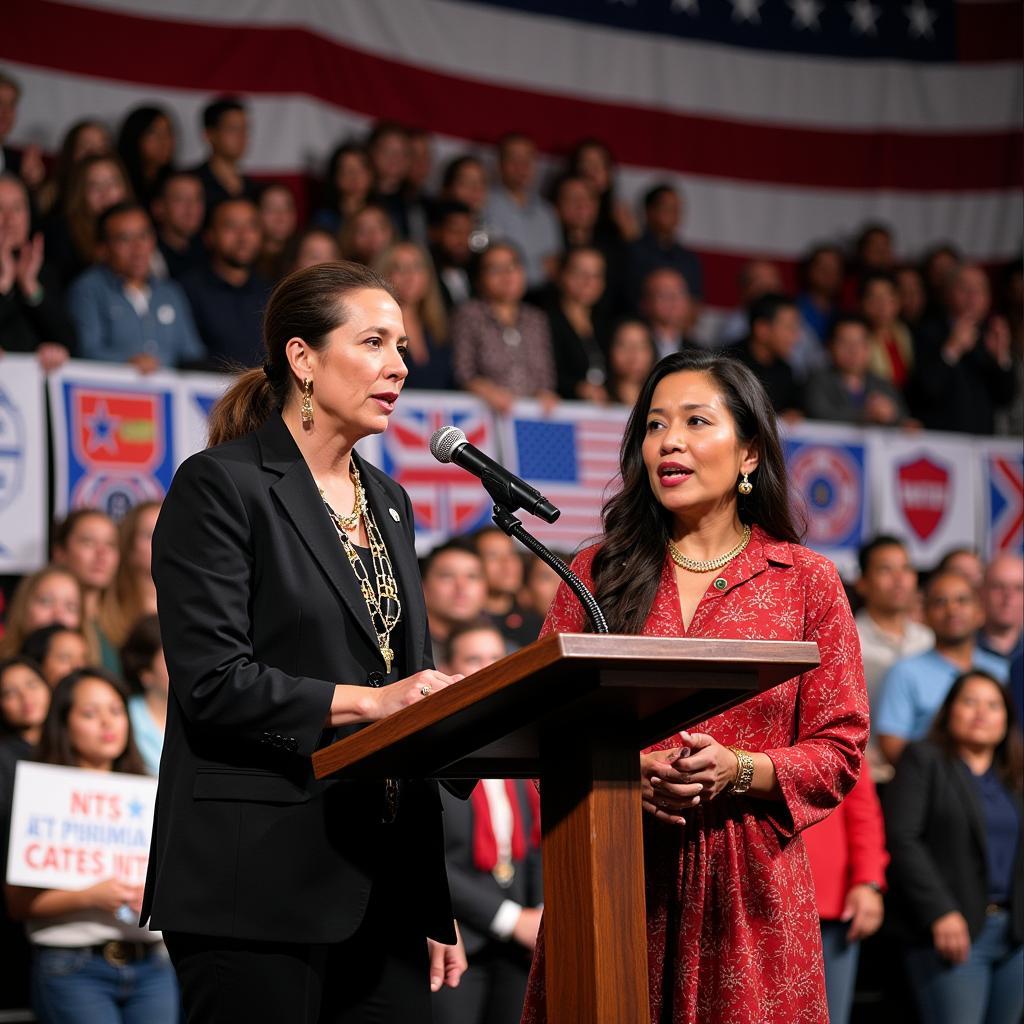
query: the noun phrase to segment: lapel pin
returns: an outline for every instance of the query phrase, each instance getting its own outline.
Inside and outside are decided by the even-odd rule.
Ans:
[[[399,522],[400,518],[399,513],[393,508],[389,508],[389,512],[392,518],[395,522]]]

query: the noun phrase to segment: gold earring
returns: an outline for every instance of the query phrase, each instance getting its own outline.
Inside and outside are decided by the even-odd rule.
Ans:
[[[302,400],[300,409],[302,422],[306,425],[311,425],[313,421],[312,393],[313,383],[311,379],[304,378],[302,386]]]
[[[746,496],[750,495],[753,490],[753,485],[749,480],[749,474],[744,471],[742,480],[738,485],[737,489],[740,494]]]

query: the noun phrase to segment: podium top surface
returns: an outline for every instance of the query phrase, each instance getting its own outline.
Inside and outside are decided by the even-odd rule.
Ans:
[[[338,772],[363,777],[531,777],[540,774],[540,752],[546,736],[599,723],[613,724],[618,736],[641,748],[820,664],[817,646],[811,642],[626,636],[565,633],[548,636],[401,711],[361,729],[312,755],[315,774],[321,778]]]

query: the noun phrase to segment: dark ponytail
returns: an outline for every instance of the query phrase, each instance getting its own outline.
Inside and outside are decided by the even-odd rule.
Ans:
[[[315,265],[288,275],[275,288],[268,301],[263,320],[263,336],[266,360],[262,367],[241,372],[214,406],[209,416],[208,445],[214,446],[252,432],[283,408],[291,392],[297,390],[300,383],[294,379],[285,352],[287,341],[298,336],[316,351],[324,347],[329,334],[348,320],[349,312],[343,300],[349,292],[365,289],[383,290],[395,298],[391,285],[369,267],[350,261],[334,261]]]

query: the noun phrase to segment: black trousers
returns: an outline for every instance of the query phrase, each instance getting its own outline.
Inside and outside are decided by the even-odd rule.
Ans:
[[[364,920],[355,935],[344,942],[330,945],[259,942],[164,931],[164,940],[177,973],[185,1015],[189,1024],[406,1024],[430,1024],[431,1014],[426,939],[403,925],[402,913],[386,900],[371,898]]]
[[[500,942],[492,940],[469,958],[469,968],[462,978],[460,985],[454,989],[444,988],[433,996],[434,1024],[520,1024],[530,965],[530,955],[524,948],[513,942]]]

